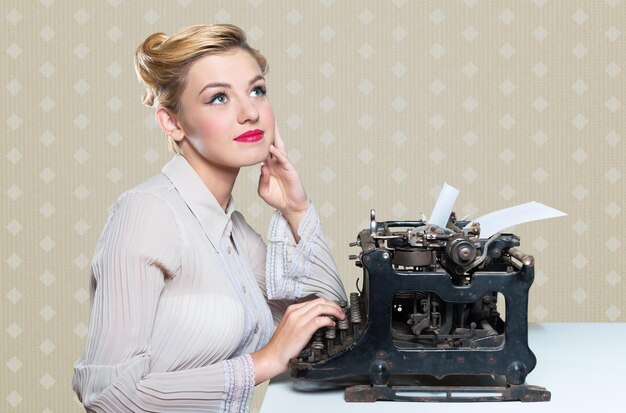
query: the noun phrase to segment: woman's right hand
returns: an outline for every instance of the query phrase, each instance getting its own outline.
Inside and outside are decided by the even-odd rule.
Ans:
[[[258,191],[259,196],[270,206],[280,211],[287,220],[295,237],[298,241],[298,229],[300,222],[305,215],[309,207],[309,201],[297,171],[293,165],[288,159],[283,141],[280,134],[277,123],[274,132],[274,142],[270,147],[270,151],[268,156],[261,166],[261,173],[259,178]]]
[[[318,298],[311,301],[291,305],[287,309],[273,336],[265,347],[251,355],[254,364],[256,385],[261,383],[285,371],[291,358],[298,356],[310,340],[313,335],[319,328],[332,326],[336,324],[330,317],[338,319],[344,319],[345,315],[338,304],[324,298]]]

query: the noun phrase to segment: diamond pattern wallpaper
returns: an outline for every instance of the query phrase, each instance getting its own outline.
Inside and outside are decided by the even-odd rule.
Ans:
[[[460,190],[456,215],[471,217],[534,200],[566,212],[566,217],[520,225],[512,230],[521,237],[521,250],[536,257],[536,280],[531,290],[529,317],[532,322],[626,322],[626,284],[624,266],[626,187],[624,180],[626,117],[626,2],[618,0],[579,1],[533,0],[516,1],[318,0],[161,1],[101,0],[2,0],[2,267],[2,375],[1,412],[57,413],[82,411],[69,385],[73,366],[85,343],[89,313],[88,275],[91,256],[111,205],[122,192],[157,173],[171,155],[153,117],[153,111],[141,105],[141,89],[133,69],[134,49],[148,35],[159,30],[171,34],[185,25],[229,21],[247,30],[250,43],[269,58],[268,90],[290,156],[316,206],[348,291],[354,291],[360,271],[347,256],[357,251],[347,246],[368,223],[370,209],[375,209],[379,220],[416,219],[429,214],[444,181]],[[234,194],[237,206],[262,235],[272,212],[255,193],[259,167],[243,169]],[[263,397],[258,393],[255,410]]]

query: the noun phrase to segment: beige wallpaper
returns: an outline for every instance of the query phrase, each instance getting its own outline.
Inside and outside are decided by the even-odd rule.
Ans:
[[[89,314],[88,263],[110,206],[121,192],[157,173],[170,156],[150,112],[140,104],[141,91],[131,63],[136,44],[153,31],[171,32],[188,24],[232,21],[248,31],[251,43],[265,53],[270,61],[269,91],[291,157],[319,211],[348,290],[353,291],[359,272],[347,258],[358,231],[367,226],[369,210],[374,207],[380,220],[413,219],[430,212],[443,181],[461,189],[456,213],[472,216],[536,199],[568,213],[568,217],[517,226],[524,251],[536,257],[537,271],[529,311],[532,322],[626,322],[626,284],[624,266],[626,188],[623,177],[626,91],[626,3],[620,0],[574,1],[430,1],[250,0],[246,1],[2,0],[2,7],[2,246],[2,380],[0,411],[50,413],[81,411],[69,386],[73,365],[84,345]],[[258,169],[242,170],[236,193],[237,205],[262,234],[271,211],[255,195]]]

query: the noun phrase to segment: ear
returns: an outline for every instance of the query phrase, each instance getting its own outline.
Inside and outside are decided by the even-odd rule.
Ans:
[[[180,123],[176,117],[165,108],[162,107],[158,107],[155,114],[155,118],[161,129],[169,136],[177,142],[182,141],[185,136],[185,133]]]

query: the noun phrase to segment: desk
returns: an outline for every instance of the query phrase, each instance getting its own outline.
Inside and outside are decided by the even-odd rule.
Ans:
[[[380,401],[373,403],[346,403],[343,398],[343,390],[312,392],[300,392],[293,389],[288,376],[270,381],[260,413],[318,413],[369,412],[410,413],[449,412],[461,413],[520,412],[565,412],[622,413],[626,411],[626,323],[550,323],[529,325],[529,345],[537,358],[537,367],[527,376],[527,383],[544,387],[551,392],[551,401],[530,403],[514,402],[494,402],[450,403],[440,402],[426,403],[394,402]]]

